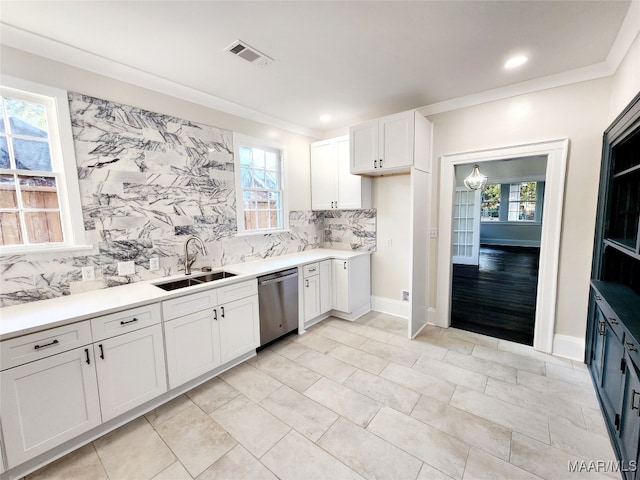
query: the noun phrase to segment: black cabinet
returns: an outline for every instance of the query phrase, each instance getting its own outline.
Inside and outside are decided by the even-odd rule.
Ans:
[[[611,439],[619,461],[623,479],[640,480],[639,456],[640,434],[640,285],[640,93],[604,133],[603,148],[594,249],[585,360],[590,369]]]

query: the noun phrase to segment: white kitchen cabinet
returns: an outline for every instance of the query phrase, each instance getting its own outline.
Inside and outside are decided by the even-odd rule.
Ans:
[[[311,182],[312,210],[358,209],[371,207],[371,179],[351,174],[349,157],[350,153],[349,144],[349,135],[313,143],[310,148],[311,168]]]
[[[331,272],[332,264],[331,260],[327,260],[319,262],[320,297],[320,315],[329,312],[332,308],[332,301],[331,278],[332,274]]]
[[[233,360],[248,352],[257,348],[260,344],[259,315],[258,295],[253,295],[248,297],[221,305],[219,308],[219,333],[221,360],[223,364]]]
[[[257,290],[257,280],[251,280],[162,302],[166,343],[167,364],[170,389],[175,388],[255,349],[259,346],[259,316]]]
[[[347,260],[332,259],[332,276],[331,281],[333,314],[343,319],[353,320],[367,312],[371,309],[370,302],[370,255],[361,255]]]
[[[0,394],[2,413],[2,428],[7,460],[7,468],[12,468],[97,426],[101,423],[100,405],[93,352],[90,344],[9,369],[0,373]]]
[[[365,175],[379,175],[399,173],[407,173],[413,167],[426,171],[430,171],[430,152],[429,145],[431,133],[430,123],[420,114],[414,110],[387,116],[350,127],[350,147],[351,173]]]
[[[174,388],[215,368],[221,364],[219,332],[217,321],[213,316],[218,314],[213,308],[203,310],[170,320],[165,322],[164,327],[166,343],[168,374],[170,388]]]
[[[308,322],[330,311],[332,307],[331,296],[331,260],[324,260],[326,261],[317,262],[303,266],[303,291],[304,321]]]
[[[159,324],[107,339],[93,344],[100,395],[100,400],[103,422],[130,410],[166,392],[167,388],[162,328]]]

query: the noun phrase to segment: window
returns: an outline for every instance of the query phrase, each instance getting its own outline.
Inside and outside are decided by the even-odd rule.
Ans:
[[[481,221],[499,221],[500,219],[499,211],[500,207],[501,185],[499,184],[489,184],[482,190],[481,217]]]
[[[536,192],[537,182],[519,182],[509,184],[509,196],[508,221],[534,221],[536,209]]]
[[[0,253],[15,253],[77,247],[84,242],[84,231],[77,182],[76,165],[73,148],[66,92],[3,77],[3,85],[0,89]],[[5,83],[26,85],[32,88],[28,91],[7,87]],[[74,196],[74,204],[72,209],[69,200],[70,191]],[[36,90],[47,90],[45,95]],[[60,137],[63,130],[66,138]],[[63,151],[68,157],[65,162]]]
[[[238,232],[243,233],[261,232],[285,229],[283,173],[283,149],[258,140],[236,135],[236,181],[238,188]]]
[[[499,184],[489,184],[482,190],[481,217],[481,222],[542,222],[542,213],[541,209],[545,182],[541,181],[523,181]]]

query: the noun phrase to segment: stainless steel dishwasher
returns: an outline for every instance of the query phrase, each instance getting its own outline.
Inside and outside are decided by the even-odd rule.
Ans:
[[[298,268],[290,269],[258,277],[259,312],[260,318],[260,345],[262,346],[298,328]]]

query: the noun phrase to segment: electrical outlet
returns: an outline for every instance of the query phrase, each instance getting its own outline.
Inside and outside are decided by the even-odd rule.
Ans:
[[[94,266],[87,266],[82,268],[82,280],[85,281],[90,281],[95,280],[95,270]]]
[[[402,301],[409,301],[409,295],[410,297],[409,291],[405,290],[402,290],[401,293]]]
[[[129,261],[125,262],[118,262],[118,275],[121,276],[131,275],[135,274],[135,265],[134,261]]]
[[[392,238],[388,238],[386,242],[386,246],[388,247],[392,247],[393,243],[393,242]]]
[[[156,271],[160,269],[159,258],[157,257],[153,257],[151,258],[150,259],[150,271]]]
[[[437,238],[438,234],[437,228],[431,228],[429,232],[429,237],[432,238]]]

